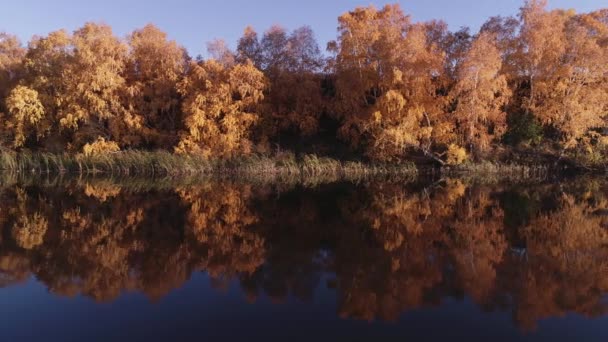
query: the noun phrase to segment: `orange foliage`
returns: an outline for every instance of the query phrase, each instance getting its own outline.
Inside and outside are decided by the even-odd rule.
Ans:
[[[491,17],[476,34],[465,28],[451,33],[444,21],[415,22],[396,5],[359,7],[338,17],[338,38],[327,45],[332,57],[325,60],[312,30],[305,25],[290,32],[276,24],[261,35],[248,26],[232,52],[225,40],[217,39],[208,44],[209,59],[198,58],[194,63],[183,47],[168,38],[165,33],[151,23],[122,39],[115,36],[108,24],[87,23],[71,34],[63,30],[33,38],[25,49],[16,37],[0,32],[0,140],[13,148],[72,153],[101,137],[124,148],[163,149],[220,158],[259,152],[269,152],[273,144],[310,152],[341,151],[334,137],[374,160],[399,162],[415,152],[444,165],[451,145],[464,147],[475,157],[489,156],[506,132],[531,132],[539,136],[529,141],[541,141],[543,137],[559,143],[562,152],[572,148],[593,153],[608,115],[608,25],[606,9],[580,14],[570,10],[547,10],[546,0],[526,0],[518,17]]]
[[[337,112],[344,121],[339,134],[354,146],[365,147],[372,158],[387,160],[403,157],[407,149],[413,147],[429,152],[428,141],[434,136],[441,137],[451,128],[441,119],[443,100],[438,94],[437,78],[442,72],[445,55],[436,44],[428,39],[425,25],[411,23],[409,17],[404,15],[396,4],[379,10],[373,7],[360,8],[339,17],[339,41],[330,43],[330,49],[337,55],[332,62],[336,75],[337,101]]]
[[[21,46],[21,42],[16,37],[0,31],[0,119],[2,119],[2,114],[6,111],[4,102],[10,91],[10,90],[22,76],[22,63],[26,50]],[[0,129],[2,129],[1,124]]]
[[[180,104],[180,97],[177,91],[176,84],[182,79],[187,63],[187,54],[184,48],[180,46],[174,41],[169,41],[166,34],[150,23],[143,28],[133,32],[128,39],[130,51],[126,69],[127,89],[126,93],[128,110],[143,118],[142,122],[143,130],[141,138],[149,145],[161,148],[174,145],[177,141],[178,131],[181,127]]]
[[[265,77],[250,62],[233,66],[225,66],[214,60],[191,64],[189,72],[179,86],[179,91],[184,97],[183,108],[187,132],[182,135],[179,145],[175,149],[179,152],[198,153],[208,157],[228,157],[238,154],[245,154],[252,151],[252,143],[249,138],[249,129],[258,119],[258,115],[254,112],[256,106],[263,98],[263,90],[265,86]]]
[[[510,93],[505,76],[500,74],[502,66],[502,61],[500,53],[496,46],[494,37],[483,32],[473,42],[470,48],[464,56],[458,70],[454,94],[457,104],[454,114],[461,134],[463,146],[470,146],[473,151],[483,151],[488,149],[491,143],[501,137],[506,129],[506,114],[503,110],[503,106],[507,103]]]

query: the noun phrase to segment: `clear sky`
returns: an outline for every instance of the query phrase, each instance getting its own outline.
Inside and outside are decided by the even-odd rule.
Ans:
[[[204,54],[206,43],[215,38],[223,38],[233,47],[247,25],[252,25],[260,33],[275,23],[290,29],[305,25],[312,26],[322,47],[336,36],[337,17],[342,13],[359,6],[375,5],[379,7],[385,4],[398,2],[406,13],[411,14],[416,22],[435,18],[447,21],[451,29],[468,26],[475,30],[490,16],[516,14],[523,0],[372,0],[180,0],[99,0],[95,1],[75,0],[4,0],[0,14],[0,30],[16,34],[24,41],[28,41],[33,34],[43,35],[56,29],[65,28],[71,31],[88,21],[104,22],[112,26],[117,35],[124,36],[134,29],[151,22],[155,24],[188,49],[191,55]],[[574,8],[580,13],[608,7],[608,0],[549,0],[551,8]]]

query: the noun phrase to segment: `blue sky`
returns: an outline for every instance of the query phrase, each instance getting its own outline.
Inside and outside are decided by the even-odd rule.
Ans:
[[[215,38],[223,38],[233,47],[246,25],[251,25],[261,32],[276,23],[290,29],[305,25],[312,26],[322,47],[336,36],[337,17],[342,13],[358,6],[373,4],[379,7],[387,3],[400,3],[405,12],[412,15],[416,22],[435,18],[446,20],[452,30],[466,25],[476,30],[489,16],[516,14],[524,0],[403,0],[399,1],[347,0],[210,0],[205,1],[183,0],[162,1],[156,0],[99,0],[95,1],[73,0],[5,0],[0,13],[0,30],[16,34],[25,42],[34,34],[42,35],[62,27],[72,31],[88,21],[104,22],[111,25],[117,35],[123,36],[135,29],[151,22],[155,24],[188,49],[191,55],[204,54],[206,43]],[[586,12],[608,6],[608,0],[548,0],[552,8],[573,8],[580,12]]]

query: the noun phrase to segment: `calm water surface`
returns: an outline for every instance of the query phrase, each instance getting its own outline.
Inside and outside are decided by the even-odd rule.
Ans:
[[[161,181],[120,181],[91,179],[1,182],[0,190],[0,341],[75,341],[234,340],[446,340],[545,340],[608,341],[608,181],[583,177],[562,182],[486,185],[471,181],[448,179],[431,181],[280,185],[224,181],[210,181],[171,185]]]

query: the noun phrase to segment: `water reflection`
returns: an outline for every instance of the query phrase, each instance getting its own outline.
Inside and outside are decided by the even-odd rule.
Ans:
[[[186,283],[195,272],[204,271],[212,277],[214,286],[220,290],[236,279],[249,302],[263,294],[280,303],[290,295],[311,302],[319,285],[335,289],[340,318],[395,321],[402,313],[422,308],[440,306],[448,298],[469,298],[486,311],[511,312],[515,323],[523,330],[533,330],[539,320],[572,312],[592,317],[606,314],[604,297],[608,290],[608,182],[584,179],[557,184],[521,185],[483,185],[448,179],[424,183],[370,182],[358,185],[338,184],[307,187],[294,185],[290,188],[225,181],[209,181],[172,187],[139,185],[96,179],[72,180],[49,186],[16,182],[0,187],[0,228],[0,286],[16,286],[34,275],[51,293],[61,296],[84,295],[101,302],[113,301],[125,292],[141,292],[154,302]]]

